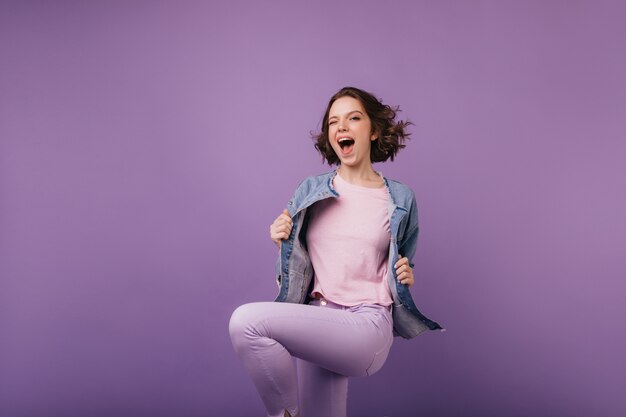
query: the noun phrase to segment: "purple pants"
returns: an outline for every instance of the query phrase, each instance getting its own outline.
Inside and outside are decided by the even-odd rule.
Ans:
[[[376,305],[361,305],[353,307],[345,307],[322,300],[315,300],[309,305],[269,302],[254,303],[242,305],[233,312],[229,327],[231,340],[235,350],[247,368],[270,417],[282,417],[285,409],[293,416],[308,417],[346,417],[348,377],[371,375],[381,368],[386,359],[393,340],[391,314],[387,308]],[[297,372],[293,358],[297,358]]]

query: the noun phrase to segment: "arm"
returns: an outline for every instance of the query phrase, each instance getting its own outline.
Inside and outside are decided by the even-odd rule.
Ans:
[[[406,285],[411,286],[414,282],[412,257],[413,258],[416,251],[418,234],[419,230],[416,202],[414,196],[413,196],[409,210],[406,216],[406,221],[402,240],[398,244],[399,256],[401,257],[394,265],[399,282]]]

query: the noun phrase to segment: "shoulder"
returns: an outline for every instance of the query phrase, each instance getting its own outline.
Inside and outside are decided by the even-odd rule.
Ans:
[[[313,190],[317,188],[321,185],[328,183],[332,177],[335,171],[331,171],[322,174],[314,175],[307,177],[299,183],[296,189],[296,193],[305,193],[308,191]]]
[[[392,197],[396,198],[400,200],[414,200],[415,196],[414,192],[410,187],[399,181],[389,178],[385,178],[385,180],[392,196]]]
[[[297,210],[303,206],[316,194],[322,193],[329,188],[328,183],[329,185],[335,171],[331,171],[331,172],[307,177],[299,183],[295,190],[291,199],[288,204],[289,210],[291,212]]]
[[[392,200],[394,204],[405,209],[410,213],[417,213],[417,205],[414,191],[408,186],[396,180],[385,178],[386,183]]]

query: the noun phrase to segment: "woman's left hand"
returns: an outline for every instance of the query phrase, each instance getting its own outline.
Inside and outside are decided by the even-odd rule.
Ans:
[[[395,266],[397,278],[400,283],[410,286],[414,284],[414,279],[412,269],[410,266],[409,261],[407,257],[402,257],[396,262]]]

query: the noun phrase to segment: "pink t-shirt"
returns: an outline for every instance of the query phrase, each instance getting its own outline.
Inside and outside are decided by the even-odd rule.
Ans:
[[[388,306],[392,304],[392,298],[386,281],[389,245],[391,236],[390,231],[388,209],[388,193],[385,187],[377,188],[369,188],[348,183],[337,174],[333,180],[333,185],[340,197],[325,199],[314,204],[309,210],[309,222],[306,237],[308,249],[315,274],[312,294],[318,293],[328,300],[341,305],[350,306],[366,303]]]

